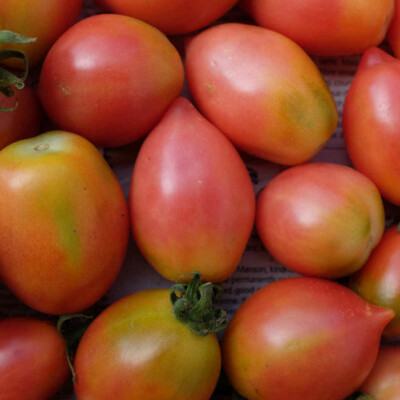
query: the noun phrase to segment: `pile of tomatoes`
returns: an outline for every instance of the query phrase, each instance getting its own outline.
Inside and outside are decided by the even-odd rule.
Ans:
[[[394,0],[334,0],[328,5],[322,0],[214,0],[94,0],[93,4],[79,0],[0,0],[0,107],[0,280],[36,317],[13,317],[0,320],[0,400],[45,400],[54,397],[72,374],[74,396],[79,400],[203,400],[239,396],[252,400],[394,400],[400,398],[400,352],[397,346],[382,346],[382,338],[396,340],[400,334],[400,233],[396,226],[385,226],[385,205],[400,206],[400,112],[400,8]],[[283,266],[300,276],[271,282],[246,299],[229,322],[224,311],[213,306],[221,295],[220,283],[230,278],[239,264],[253,231],[271,256]],[[72,355],[62,322],[94,306],[112,288],[130,249],[130,238],[157,275],[175,283],[171,289],[142,289],[118,300],[93,318],[84,334],[75,339],[77,350]],[[340,114],[333,96],[311,56],[339,56],[363,54],[345,101],[342,122],[345,144],[352,166],[310,161],[324,147],[337,128]],[[137,145],[128,198],[99,148],[119,148]],[[256,194],[243,158],[246,154],[284,169]],[[37,76],[37,85],[24,85],[26,66]],[[216,392],[225,379],[232,387],[223,395]],[[82,17],[83,7],[93,6],[96,15]],[[56,326],[53,319],[63,315]]]

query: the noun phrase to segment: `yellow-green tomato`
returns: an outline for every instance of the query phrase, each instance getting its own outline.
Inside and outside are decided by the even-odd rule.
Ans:
[[[120,185],[112,171],[97,149],[87,140],[73,133],[54,131],[11,144],[0,152],[0,184],[2,191],[0,198],[0,278],[13,293],[29,306],[42,312],[54,314],[72,313],[87,308],[100,298],[109,288],[118,274],[126,253],[129,231],[127,204]]]
[[[219,344],[216,335],[200,336],[192,332],[187,325],[177,320],[173,315],[168,289],[141,290],[114,303],[95,319],[84,335],[79,345],[75,360],[76,381],[75,392],[78,400],[108,400],[114,398],[120,400],[207,400],[211,397],[219,376],[221,365],[221,357]]]

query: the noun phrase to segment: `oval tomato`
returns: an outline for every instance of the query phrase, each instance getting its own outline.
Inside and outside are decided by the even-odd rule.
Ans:
[[[32,318],[22,317],[18,318],[11,318],[0,321],[0,400],[39,400],[48,399],[58,391],[66,380],[69,374],[69,367],[67,361],[65,343],[63,338],[54,326],[46,322]]]
[[[256,222],[257,231],[267,250],[280,262],[292,270],[302,274],[327,278],[336,278],[348,275],[362,267],[374,247],[379,243],[385,227],[384,208],[378,190],[372,182],[356,170],[341,165],[325,163],[309,163],[288,169],[277,176],[259,193],[257,201]]]
[[[130,400],[134,398],[145,400],[209,400],[219,377],[221,365],[220,347],[215,335],[200,336],[192,332],[186,325],[175,318],[172,313],[168,289],[139,291],[114,303],[95,319],[84,335],[78,347],[75,359],[76,382],[75,391],[78,400],[88,399],[107,400],[114,398],[121,400]]]
[[[25,52],[29,60],[29,65],[33,67],[38,65],[44,58],[47,52],[56,39],[76,21],[82,8],[83,0],[2,0],[0,3],[0,29],[13,31],[28,37],[37,39],[34,43],[24,44],[1,44],[0,49],[17,49]],[[11,63],[15,66],[20,65],[17,63]]]
[[[400,347],[382,347],[379,352],[377,360],[371,372],[365,382],[361,385],[360,390],[362,392],[371,395],[374,400],[398,400],[400,397]]]
[[[392,227],[385,232],[382,239],[372,253],[365,266],[350,278],[349,285],[353,290],[367,301],[382,307],[390,308],[395,312],[396,316],[385,329],[384,334],[387,336],[400,336],[400,272],[399,268],[400,258],[400,232],[397,231],[396,227]]]
[[[15,110],[4,112],[0,111],[0,149],[15,141],[31,137],[39,133],[39,130],[42,117],[40,105],[36,95],[30,87],[26,86],[23,89],[15,91],[13,97],[10,98],[0,95],[0,108],[11,108],[16,107]]]
[[[117,179],[97,149],[85,139],[75,134],[64,132],[51,132],[11,144],[0,152],[0,184],[2,191],[0,202],[0,277],[16,296],[29,306],[45,313],[58,314],[72,313],[87,308],[100,298],[112,284],[120,269],[126,253],[129,231],[127,203]]]
[[[156,27],[167,34],[182,34],[197,30],[210,24],[220,17],[224,15],[238,0],[157,0],[95,0],[95,4],[104,9],[113,12],[137,18],[146,22]]]
[[[394,8],[394,0],[331,0],[328,5],[324,0],[281,0],[277,2],[273,0],[243,0],[244,7],[260,26],[279,32],[295,41],[310,54],[327,55],[344,55],[361,53],[369,47],[378,45],[384,39],[392,17]]]
[[[255,201],[251,180],[244,163],[235,149],[222,133],[201,116],[188,100],[180,98],[173,103],[160,122],[144,141],[134,166],[131,184],[130,197],[131,222],[134,238],[139,248],[153,267],[167,279],[176,280],[182,275],[198,270],[206,281],[222,281],[232,274],[239,262],[248,240],[254,223]]]
[[[239,393],[250,400],[341,400],[355,391],[365,379],[372,368],[378,353],[381,331],[393,316],[393,311],[370,305],[347,288],[334,282],[315,278],[288,278],[265,286],[245,301],[231,320],[224,335],[222,344],[223,366],[231,383]]]
[[[48,116],[62,129],[80,134],[99,146],[120,146],[132,142],[145,135],[156,124],[170,104],[179,94],[183,85],[184,76],[182,62],[176,49],[160,31],[141,21],[120,15],[104,14],[87,18],[74,25],[56,42],[46,57],[41,73],[39,85],[39,97]]]
[[[277,163],[290,165],[304,162],[311,158],[325,143],[335,130],[337,123],[337,112],[334,100],[326,84],[314,63],[298,45],[281,35],[260,27],[241,24],[223,24],[203,31],[188,43],[186,51],[186,68],[189,87],[196,103],[205,116],[219,128],[239,149],[254,155]]]
[[[356,168],[371,179],[377,186],[383,197],[396,205],[400,205],[400,187],[396,184],[400,179],[400,162],[398,156],[400,152],[400,115],[398,111],[400,104],[400,61],[381,50],[377,48],[371,48],[364,53],[345,100],[343,111],[343,133],[347,149],[351,159]]]

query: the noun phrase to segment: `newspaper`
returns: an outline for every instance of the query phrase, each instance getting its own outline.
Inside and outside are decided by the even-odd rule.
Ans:
[[[224,295],[221,305],[231,317],[245,299],[262,287],[274,281],[296,275],[277,262],[268,254],[254,229],[242,258],[234,274],[223,283]],[[341,57],[311,57],[322,73],[335,99],[339,113],[339,123],[333,135],[326,145],[311,161],[323,161],[351,165],[345,146],[342,131],[342,122],[341,117],[344,100],[360,60],[360,55]],[[116,300],[136,291],[153,288],[169,288],[171,283],[159,275],[145,260],[131,238],[127,256],[121,272],[112,287],[95,307],[102,309]],[[141,142],[115,149],[103,149],[103,155],[116,174],[127,198],[133,166]],[[287,167],[268,162],[245,154],[241,154],[251,177],[255,193],[262,189],[271,179]],[[22,305],[6,288],[0,286],[0,318],[16,315],[35,314],[35,312]],[[387,227],[399,221],[399,208],[385,202]],[[85,5],[80,18],[84,18],[100,12],[91,0],[85,0]],[[224,21],[234,20],[239,21],[248,19],[237,7],[225,17]],[[73,399],[72,389],[68,387],[65,391],[58,395],[57,399]],[[178,49],[183,49],[183,37],[171,37],[171,40]],[[181,95],[190,98],[186,84]],[[220,399],[225,398],[223,394],[216,394],[213,399]]]

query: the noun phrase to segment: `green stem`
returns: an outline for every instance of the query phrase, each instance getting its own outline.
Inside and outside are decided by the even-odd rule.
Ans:
[[[228,322],[227,313],[223,310],[214,308],[214,301],[218,301],[222,295],[222,289],[221,285],[209,282],[204,284],[201,280],[201,276],[199,272],[191,272],[192,278],[189,283],[177,283],[170,288],[170,297],[173,308],[173,313],[176,318],[187,324],[192,331],[201,336],[205,336],[210,333],[215,333],[225,328]]]

